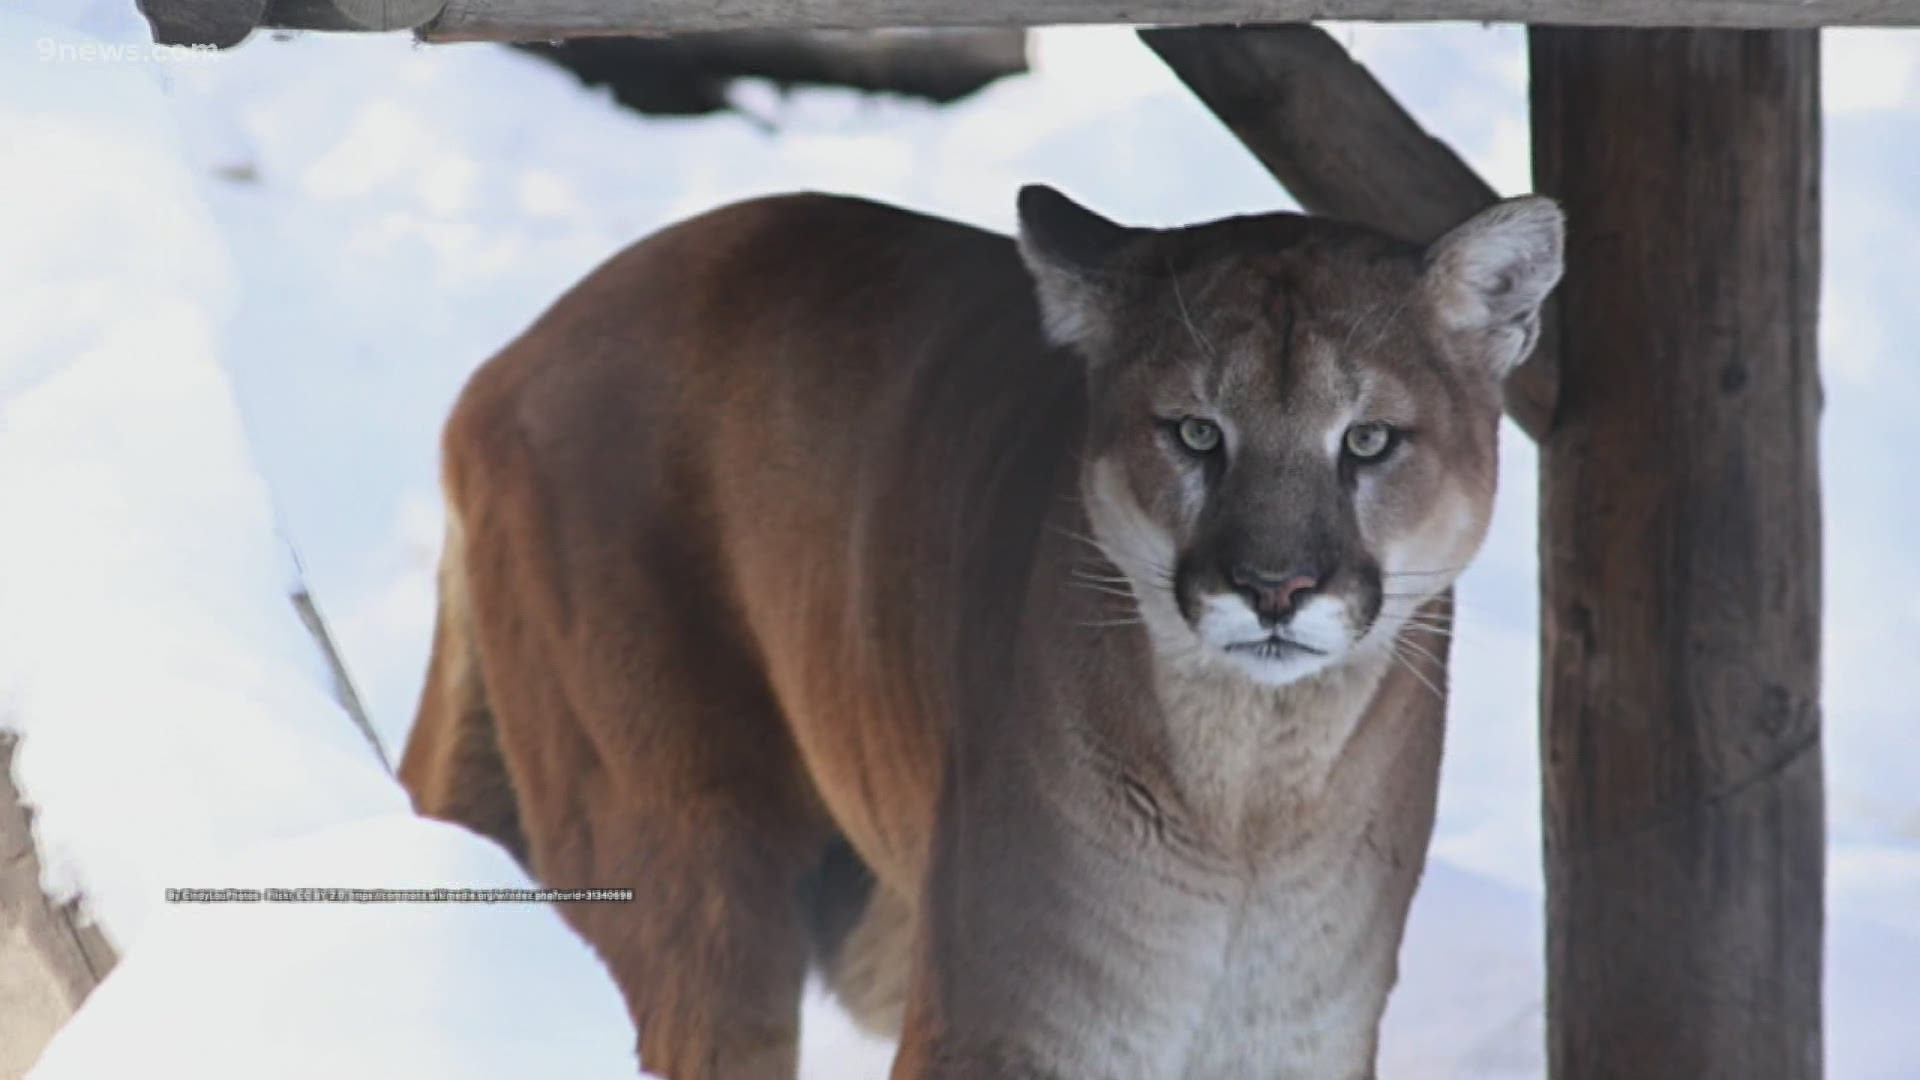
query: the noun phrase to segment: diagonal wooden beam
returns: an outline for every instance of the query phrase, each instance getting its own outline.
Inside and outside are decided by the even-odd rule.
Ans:
[[[1249,28],[1210,27],[1142,30],[1139,35],[1308,211],[1364,224],[1424,244],[1497,200],[1499,195],[1451,150],[1432,136],[1326,32],[1307,24]],[[1508,379],[1507,412],[1536,441],[1551,427],[1557,367],[1553,333],[1545,332],[1532,358]],[[1550,331],[1555,316],[1551,306],[1545,316]]]
[[[349,676],[342,658],[324,619],[310,592],[302,583],[291,595],[291,601],[303,625],[307,629],[329,670],[333,696],[366,741],[384,769],[391,775],[394,771],[390,756],[370,720],[366,710]]]

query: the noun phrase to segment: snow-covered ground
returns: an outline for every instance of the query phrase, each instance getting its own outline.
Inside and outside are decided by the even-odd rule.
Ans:
[[[225,228],[208,212],[166,101],[149,75],[128,66],[81,72],[14,62],[61,31],[0,13],[0,238],[0,507],[0,723],[22,731],[16,779],[31,804],[52,890],[80,889],[124,960],[47,1052],[36,1074],[50,1080],[138,1076],[634,1076],[631,1022],[597,960],[550,908],[533,904],[163,903],[166,888],[532,886],[502,850],[460,829],[412,817],[403,793],[327,692],[325,671],[287,600],[294,577],[222,358],[245,346],[230,335],[235,309],[254,300],[237,286]]]
[[[164,886],[525,884],[499,852],[452,829],[407,820],[402,796],[324,692],[324,677],[283,598],[294,574],[274,527],[291,543],[390,751],[403,745],[425,658],[439,522],[434,458],[438,425],[465,375],[600,258],[661,223],[739,196],[800,187],[854,192],[1004,229],[1018,183],[1045,179],[1118,218],[1166,224],[1287,204],[1259,167],[1125,31],[1045,31],[1036,71],[946,110],[816,91],[788,99],[751,86],[742,100],[778,131],[737,118],[643,122],[535,61],[491,46],[416,47],[403,38],[261,37],[216,58],[61,60],[42,40],[138,40],[131,0],[31,0],[0,15],[0,573],[0,724],[25,732],[17,763],[58,888],[80,887],[127,960],[55,1044],[44,1077],[120,1075],[131,1052],[149,1075],[192,1074],[297,1044],[310,1067],[393,1075],[631,1075],[630,1029],[592,960],[546,908],[523,905],[165,905]],[[1852,1080],[1920,1075],[1920,709],[1903,679],[1920,619],[1919,505],[1903,481],[1904,441],[1920,432],[1920,281],[1907,266],[1920,238],[1920,34],[1848,31],[1827,35],[1825,382],[1827,760],[1832,827],[1827,1045],[1831,1076]],[[1393,1078],[1539,1076],[1542,1070],[1532,451],[1512,435],[1495,532],[1464,588],[1440,825],[1388,1020],[1381,1073]],[[1517,31],[1426,27],[1337,31],[1428,124],[1505,192],[1527,189],[1524,40]],[[886,1052],[817,997],[807,1011],[806,1074],[814,1080],[884,1077]],[[176,1056],[221,1042],[231,1061]]]

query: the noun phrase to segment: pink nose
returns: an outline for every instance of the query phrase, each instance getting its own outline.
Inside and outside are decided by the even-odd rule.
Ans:
[[[1287,574],[1275,575],[1236,566],[1230,573],[1230,578],[1262,618],[1276,620],[1291,617],[1297,605],[1319,586],[1316,578],[1301,574]]]

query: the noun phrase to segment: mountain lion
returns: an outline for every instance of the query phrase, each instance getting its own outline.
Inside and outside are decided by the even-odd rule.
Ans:
[[[632,888],[636,901],[562,907],[611,968],[638,1024],[643,1067],[672,1080],[793,1078],[803,980],[818,969],[863,1024],[900,1035],[896,1079],[1368,1078],[1406,915],[1430,837],[1441,747],[1451,584],[1483,540],[1494,492],[1501,378],[1532,348],[1541,303],[1561,274],[1562,216],[1538,196],[1501,202],[1425,248],[1336,222],[1278,213],[1166,230],[1121,227],[1040,186],[1020,192],[1018,240],[850,198],[803,195],[740,203],[661,231],[602,265],[470,380],[444,432],[448,527],[431,670],[401,775],[420,810],[496,837],[551,887]]]

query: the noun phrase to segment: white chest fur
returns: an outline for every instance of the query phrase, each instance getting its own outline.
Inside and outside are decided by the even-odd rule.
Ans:
[[[1354,837],[1341,844],[1330,841],[1299,853],[1314,868],[1297,877],[1293,868],[1254,883],[1243,907],[1235,915],[1226,950],[1186,1059],[1183,1076],[1192,1080],[1356,1080],[1371,1074],[1376,1026],[1391,982],[1398,934],[1385,931],[1376,861]]]
[[[1359,1080],[1371,1074],[1376,1026],[1393,978],[1403,900],[1395,890],[1404,877],[1394,863],[1405,856],[1382,838],[1366,761],[1353,761],[1354,736],[1383,667],[1362,659],[1340,671],[1278,691],[1209,672],[1177,673],[1161,680],[1183,800],[1202,821],[1201,829],[1235,869],[1241,886],[1225,911],[1193,912],[1198,919],[1225,919],[1225,946],[1216,963],[1179,1073],[1189,1080]]]

